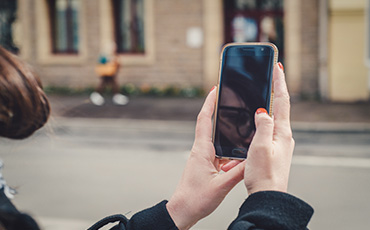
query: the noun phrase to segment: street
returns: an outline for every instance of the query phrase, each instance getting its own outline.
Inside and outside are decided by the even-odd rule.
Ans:
[[[195,121],[158,121],[119,119],[69,119],[55,118],[43,129],[30,138],[22,142],[0,139],[0,157],[5,163],[3,174],[9,185],[17,189],[18,193],[13,201],[18,208],[34,216],[45,230],[67,229],[72,230],[85,229],[99,219],[111,214],[122,213],[129,217],[138,211],[170,198],[179,180],[194,138],[194,129]],[[309,225],[309,229],[333,229],[337,230],[358,229],[367,229],[370,225],[370,132],[322,132],[297,129],[294,133],[296,148],[290,177],[289,192],[306,201],[314,207],[315,213]],[[224,230],[236,216],[239,208],[246,196],[245,186],[241,182],[226,198],[219,208],[211,215],[192,228],[199,230]]]

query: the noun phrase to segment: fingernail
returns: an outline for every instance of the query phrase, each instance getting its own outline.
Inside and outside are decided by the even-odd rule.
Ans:
[[[210,92],[214,90],[216,87],[217,86],[213,86],[210,91]]]
[[[284,68],[281,62],[278,62],[278,65],[280,69],[284,72]]]
[[[259,108],[258,110],[257,108],[256,114],[260,114],[263,113],[268,114],[267,110],[264,108]]]

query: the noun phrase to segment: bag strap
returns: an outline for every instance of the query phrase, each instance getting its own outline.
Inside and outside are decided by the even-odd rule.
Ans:
[[[127,228],[125,227],[128,221],[128,220],[125,216],[120,214],[115,214],[117,215],[112,215],[104,218],[99,221],[89,228],[86,230],[97,230],[110,223],[113,223],[119,221],[119,223],[110,229],[113,230],[124,230]]]

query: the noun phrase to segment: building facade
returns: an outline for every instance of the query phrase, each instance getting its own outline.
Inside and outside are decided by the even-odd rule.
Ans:
[[[219,56],[221,48],[226,42],[241,41],[271,41],[277,44],[280,51],[280,59],[284,64],[290,93],[295,98],[319,99],[333,101],[363,101],[369,99],[369,62],[368,29],[369,25],[367,0],[311,0],[307,1],[301,0],[17,0],[17,20],[12,24],[14,42],[19,50],[19,55],[37,69],[45,85],[81,88],[95,86],[99,80],[94,70],[98,59],[106,51],[110,44],[116,44],[121,66],[118,76],[119,84],[126,84],[158,86],[172,85],[184,87],[191,86],[202,87],[207,90],[218,82]]]
[[[369,100],[369,41],[368,29],[370,24],[369,17],[369,3],[365,0],[346,1],[342,0],[331,0],[328,4],[329,12],[328,10],[327,43],[327,70],[328,76],[327,83],[327,96],[330,100],[341,101],[346,101]]]

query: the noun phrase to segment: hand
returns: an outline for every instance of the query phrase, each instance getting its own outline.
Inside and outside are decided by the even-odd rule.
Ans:
[[[293,153],[294,145],[290,123],[290,103],[282,64],[275,65],[273,73],[274,83],[274,105],[273,110],[274,114],[273,118],[260,110],[255,114],[256,132],[249,149],[245,167],[244,182],[249,194],[261,191],[272,190],[276,191],[287,192],[290,167]]]
[[[232,166],[229,164],[228,171],[224,173],[219,173],[223,162],[215,157],[215,152],[212,140],[212,119],[216,98],[216,91],[214,88],[209,94],[198,116],[196,128],[195,141],[180,182],[174,194],[167,204],[167,209],[176,226],[181,230],[188,229],[201,219],[207,216],[216,209],[228,193],[235,185],[243,179],[244,168],[244,164],[237,164],[241,161],[233,161]]]

